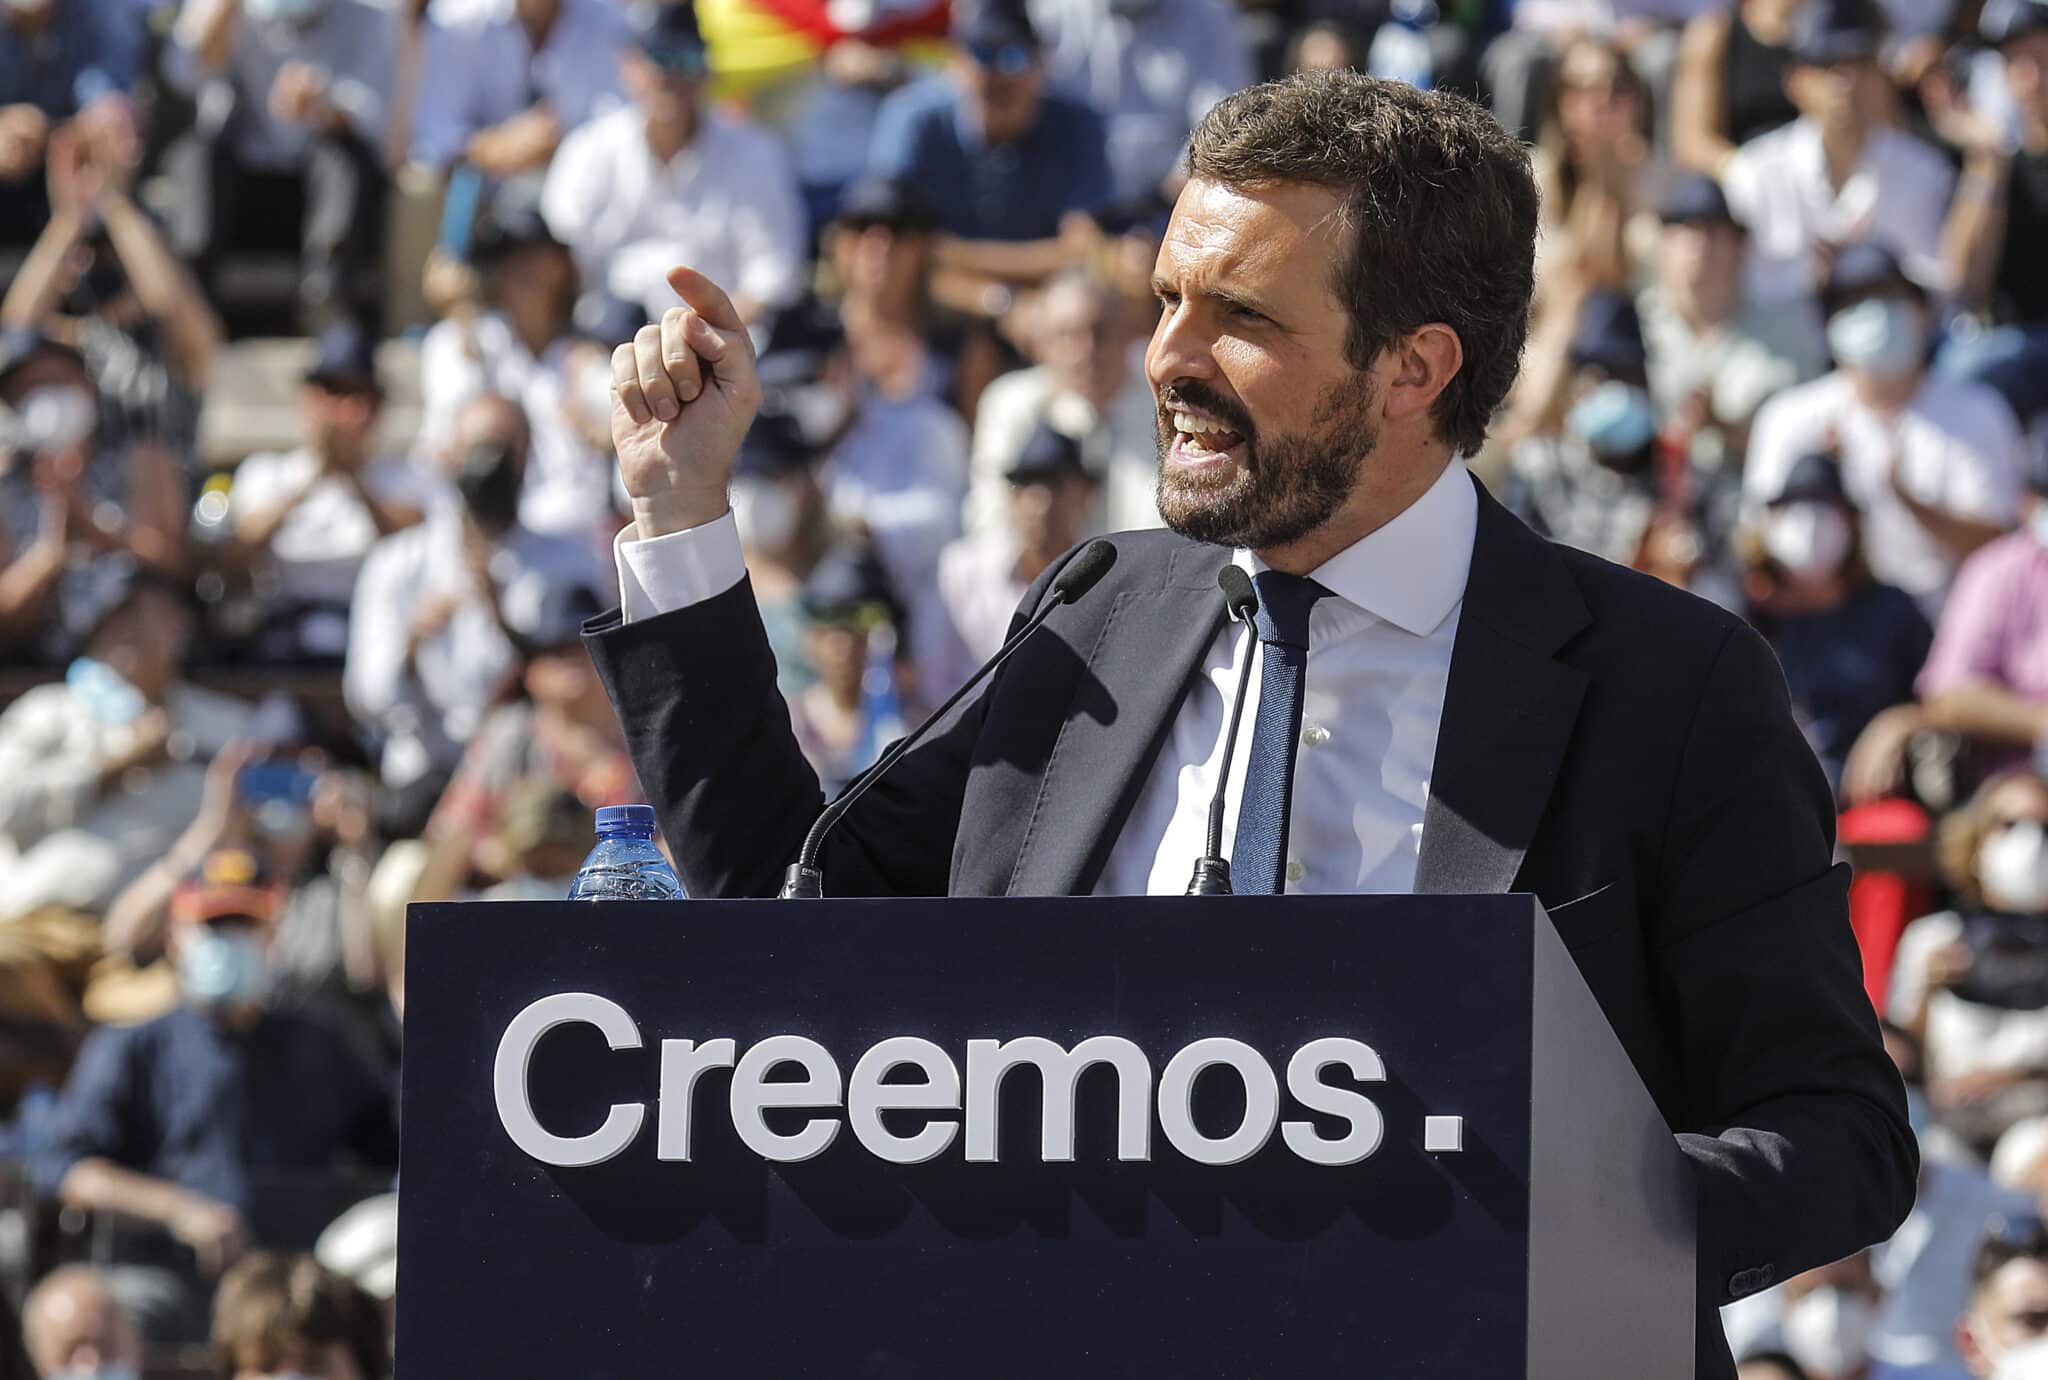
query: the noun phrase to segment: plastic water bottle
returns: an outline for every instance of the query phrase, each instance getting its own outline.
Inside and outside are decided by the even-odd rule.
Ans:
[[[596,828],[600,841],[583,863],[572,884],[568,900],[672,900],[687,896],[679,878],[654,843],[655,819],[653,808],[645,805],[603,806],[596,811]]]
[[[1433,61],[1427,34],[1440,18],[1434,0],[1391,0],[1390,15],[1376,31],[1367,55],[1367,67],[1370,74],[1381,78],[1403,81],[1425,91],[1433,86]]]

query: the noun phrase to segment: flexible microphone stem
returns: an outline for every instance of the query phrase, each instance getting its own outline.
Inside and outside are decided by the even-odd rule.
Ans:
[[[1216,787],[1208,811],[1205,855],[1197,860],[1185,895],[1233,895],[1228,860],[1221,855],[1223,824],[1231,765],[1258,645],[1255,628],[1235,690]],[[1259,600],[1248,576],[1235,564],[1225,566],[1218,577],[1230,615],[1252,627]]]
[[[1058,608],[1075,602],[1093,588],[1114,563],[1118,552],[1110,542],[1098,540],[1083,549],[1055,579],[1050,597],[1037,613],[937,709],[889,748],[875,764],[822,811],[805,838],[797,861],[787,868],[780,899],[818,899],[823,897],[823,873],[817,862],[826,834],[860,797],[975,688],[1005,662]]]

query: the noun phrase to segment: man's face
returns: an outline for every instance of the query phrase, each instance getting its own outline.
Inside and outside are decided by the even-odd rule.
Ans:
[[[1044,366],[1061,388],[1102,405],[1121,387],[1127,369],[1124,354],[1126,340],[1119,303],[1108,293],[1071,280],[1061,280],[1049,290],[1042,306],[1033,342],[1037,362]]]
[[[908,294],[923,278],[930,239],[923,233],[879,222],[861,225],[845,224],[835,227],[829,242],[834,270],[848,289],[860,292],[871,299],[894,301]]]
[[[1975,1377],[1992,1377],[2001,1359],[2024,1345],[2048,1337],[2048,1260],[2024,1255],[2005,1263],[1978,1288],[1958,1329],[1958,1346]]]
[[[2048,122],[2048,29],[2025,34],[2008,42],[2001,49],[2007,88],[2016,106],[2038,121]]]
[[[371,384],[365,381],[361,384],[340,385],[332,382],[307,382],[301,391],[301,419],[307,439],[318,448],[339,441],[360,448],[367,445],[378,424],[381,414],[381,399]]]
[[[1333,293],[1336,264],[1348,248],[1348,232],[1338,226],[1339,199],[1324,188],[1294,185],[1243,193],[1197,178],[1182,191],[1156,260],[1153,286],[1162,306],[1145,362],[1158,402],[1159,508],[1168,526],[1193,540],[1263,549],[1294,541],[1326,523],[1346,501],[1376,445],[1376,384],[1373,372],[1354,369],[1345,352],[1351,317]]]
[[[82,1277],[56,1282],[32,1296],[25,1323],[25,1338],[38,1374],[49,1376],[70,1373],[88,1374],[120,1367],[140,1369],[141,1351],[137,1338],[104,1286]]]
[[[644,117],[659,124],[672,125],[686,122],[695,111],[701,90],[701,78],[690,70],[658,64],[637,49],[628,49],[621,59],[622,74],[626,91]]]
[[[190,611],[164,591],[146,586],[128,599],[125,605],[106,617],[89,641],[88,654],[119,672],[129,683],[149,694],[157,693],[174,678],[183,656],[191,629]]]
[[[1787,76],[1787,88],[1793,102],[1802,114],[1828,128],[1850,131],[1869,129],[1882,117],[1886,96],[1886,79],[1875,57],[1858,57],[1826,65],[1803,65],[1792,67]]]
[[[1084,476],[1072,473],[1010,485],[1009,512],[1013,530],[1028,549],[1040,552],[1062,551],[1080,542],[1094,495],[1094,485]]]
[[[492,277],[493,293],[500,307],[517,322],[529,316],[564,324],[573,308],[576,282],[574,263],[565,249],[544,242],[523,245],[513,250],[496,269]]]
[[[1723,222],[1678,222],[1663,227],[1658,248],[1661,281],[1693,301],[1732,305],[1743,255],[1743,236],[1738,229]]]
[[[1043,65],[1038,55],[1022,45],[1011,44],[995,49],[963,49],[954,59],[953,72],[972,115],[988,142],[1003,143],[1023,138],[1036,124],[1043,86]]]

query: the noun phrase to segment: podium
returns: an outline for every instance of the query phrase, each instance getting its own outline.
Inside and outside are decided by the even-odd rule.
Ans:
[[[398,1380],[491,1375],[569,1380],[690,1377],[1320,1377],[1571,1380],[1691,1375],[1696,1306],[1691,1172],[1549,921],[1531,896],[474,903],[414,906],[408,922]]]

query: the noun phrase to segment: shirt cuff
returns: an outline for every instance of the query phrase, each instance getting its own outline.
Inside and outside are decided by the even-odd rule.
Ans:
[[[614,539],[614,554],[620,580],[620,600],[623,622],[639,621],[706,601],[736,586],[747,575],[734,514],[730,511],[700,526],[644,540],[632,539],[627,535],[636,529],[629,523]]]

